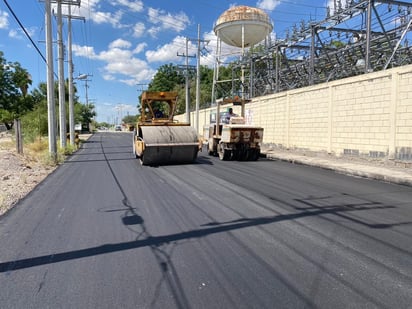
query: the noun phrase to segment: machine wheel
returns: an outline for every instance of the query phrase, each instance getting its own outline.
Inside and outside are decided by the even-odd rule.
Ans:
[[[229,160],[229,159],[231,155],[231,150],[225,149],[224,144],[222,143],[218,145],[218,151],[219,159],[222,160]]]
[[[240,152],[240,160],[244,161],[248,161],[250,158],[251,153],[250,152],[252,151],[248,150],[244,150]]]
[[[135,139],[136,139],[137,131],[138,130],[134,129],[133,132],[132,148],[132,152],[136,159],[137,157],[138,159],[138,156],[136,152]]]
[[[135,156],[135,137],[136,133],[134,129],[132,139],[132,152]]]
[[[258,160],[260,155],[260,149],[253,149],[253,151],[251,153],[250,159],[254,161]]]
[[[134,158],[138,158],[138,156],[136,152],[135,141],[133,136],[133,151],[132,149],[133,155],[136,157]]]

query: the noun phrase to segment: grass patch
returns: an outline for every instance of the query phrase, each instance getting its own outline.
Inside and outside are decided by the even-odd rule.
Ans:
[[[50,154],[49,149],[48,137],[36,137],[31,139],[24,139],[23,148],[23,155],[28,161],[35,162],[41,164],[45,166],[55,166],[64,162],[67,157],[75,152],[78,148],[78,146],[72,146],[68,140],[65,148],[61,148],[59,140],[57,140],[57,152],[55,156]],[[10,134],[6,138],[2,138],[0,145],[0,149],[16,151],[16,141],[14,136]],[[80,144],[84,141],[80,140],[79,139],[78,143]]]
[[[44,139],[38,139],[32,142],[25,144],[23,151],[25,156],[30,160],[35,161],[47,166],[55,166],[65,161],[66,157],[76,151],[76,147],[69,144],[67,144],[65,148],[61,148],[58,143],[56,156],[51,155],[49,151],[49,147],[48,140],[43,138]]]

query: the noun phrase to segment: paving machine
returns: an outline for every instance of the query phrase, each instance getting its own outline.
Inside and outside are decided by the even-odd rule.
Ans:
[[[176,163],[190,163],[196,160],[198,152],[201,148],[201,144],[196,130],[187,123],[176,122],[173,117],[176,108],[177,96],[177,92],[149,92],[147,91],[142,93],[141,104],[141,116],[133,134],[133,152],[143,165],[160,165]]]
[[[205,126],[203,136],[207,145],[209,155],[218,155],[221,160],[258,160],[260,153],[260,144],[263,138],[263,128],[256,126],[246,124],[244,115],[245,113],[245,100],[236,97],[233,99],[227,99],[217,102],[217,107],[216,122]],[[220,113],[220,107],[221,103],[231,103],[234,105],[242,105],[242,116],[232,116],[227,113]]]

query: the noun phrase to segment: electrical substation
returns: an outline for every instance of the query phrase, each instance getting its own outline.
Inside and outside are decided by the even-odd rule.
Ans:
[[[276,28],[276,21],[272,24],[265,12],[258,9],[240,6],[232,8],[223,13],[217,21],[214,29],[218,39],[215,68],[223,64],[219,53],[221,41],[241,49],[232,65],[233,73],[231,93],[227,97],[239,96],[245,99],[327,82],[366,73],[379,71],[412,63],[410,37],[411,25],[412,2],[385,0],[381,1],[367,0],[359,1],[351,0],[347,1],[335,0],[333,6],[327,8],[324,20],[318,21],[312,20],[299,22],[282,34],[278,33],[276,38],[270,35],[271,30]],[[219,87],[219,77],[216,73],[214,86]],[[261,41],[260,45],[256,45],[250,38],[257,38]],[[256,33],[264,34],[263,38]]]

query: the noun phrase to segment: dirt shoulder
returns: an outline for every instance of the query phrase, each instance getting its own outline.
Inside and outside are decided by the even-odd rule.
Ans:
[[[55,166],[48,166],[31,158],[29,155],[20,155],[17,153],[15,145],[10,136],[4,133],[0,137],[0,216],[13,207],[18,201],[24,197],[56,168]]]

